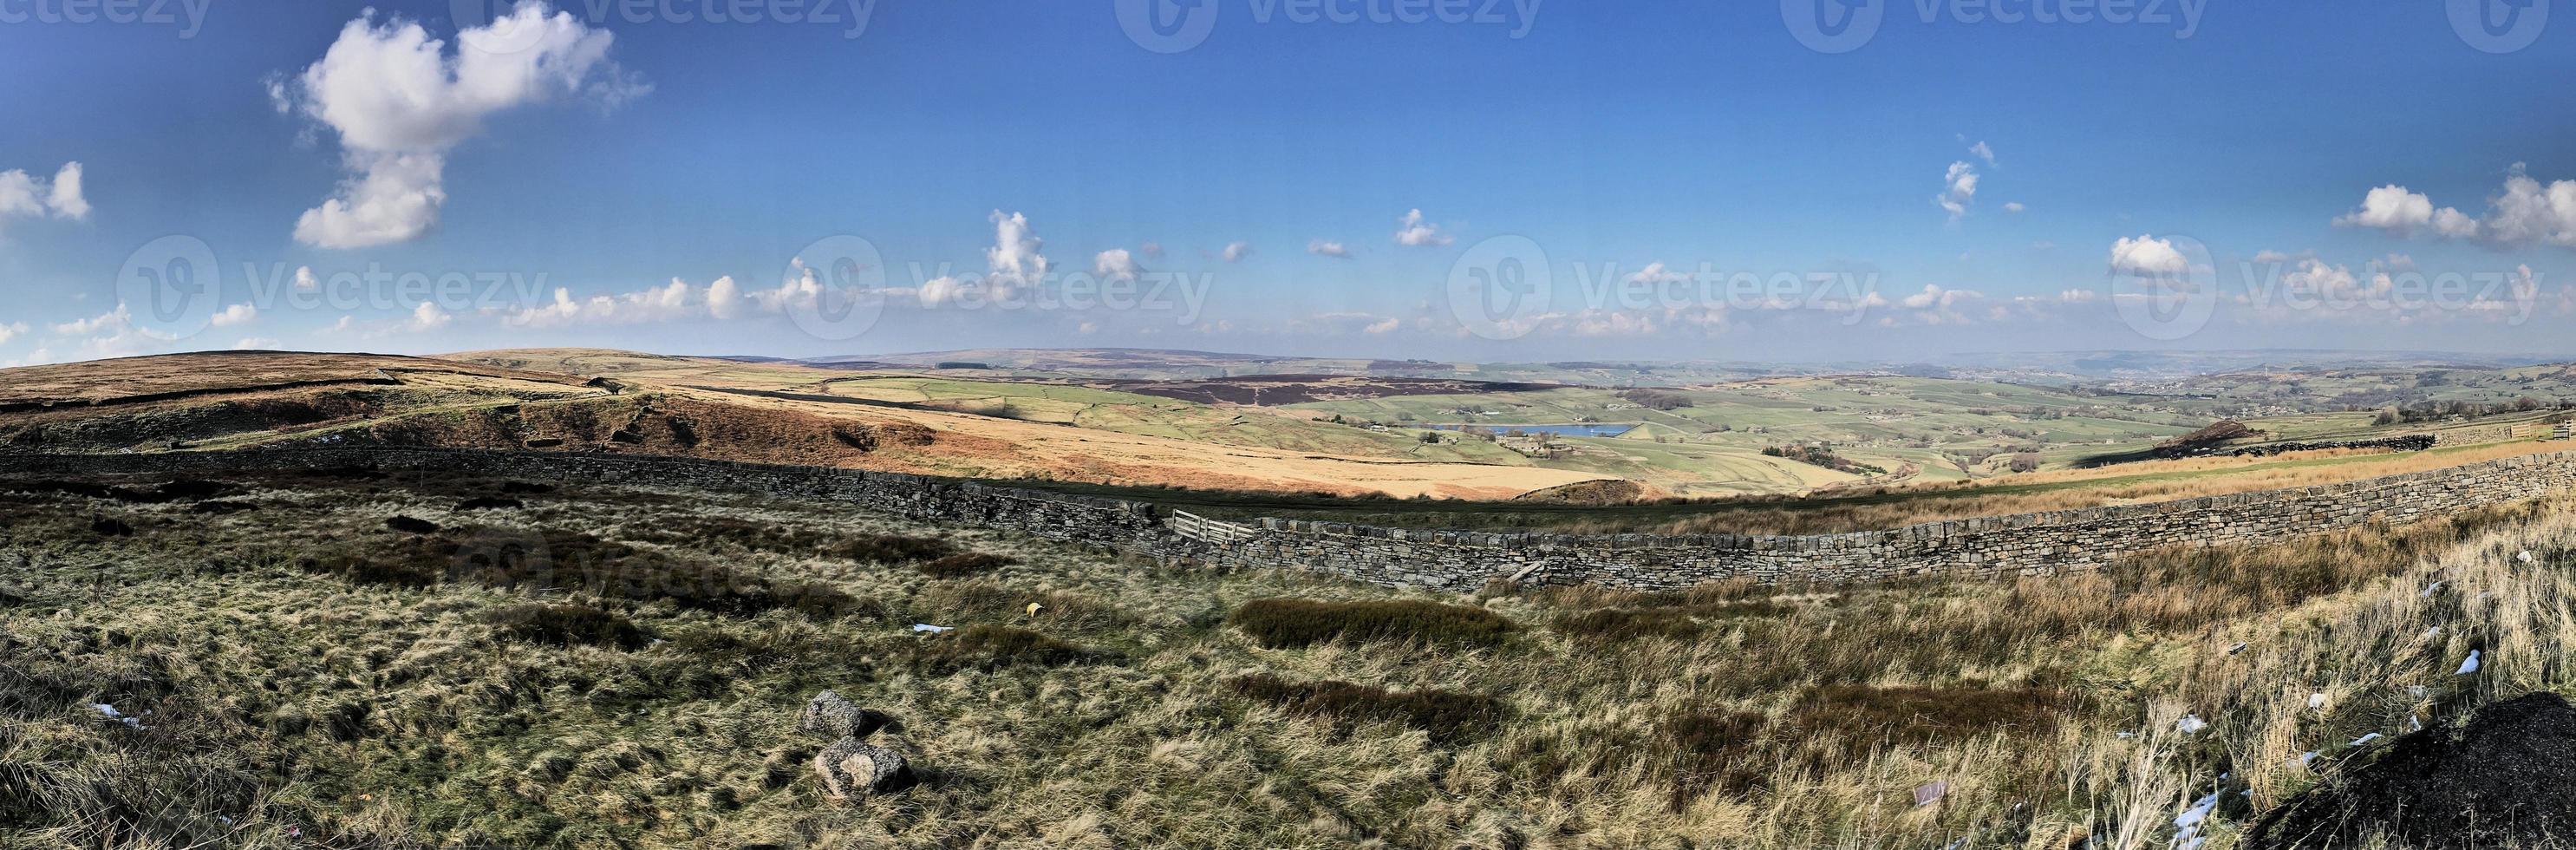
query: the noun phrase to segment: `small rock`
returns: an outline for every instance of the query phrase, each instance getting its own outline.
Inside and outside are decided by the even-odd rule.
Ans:
[[[907,789],[917,782],[903,755],[891,749],[863,743],[854,738],[843,738],[815,756],[814,765],[834,800],[847,800]]]
[[[864,738],[886,725],[890,718],[879,712],[863,709],[831,690],[824,690],[815,695],[806,705],[800,716],[798,730],[803,733],[813,734],[829,739],[852,738]]]

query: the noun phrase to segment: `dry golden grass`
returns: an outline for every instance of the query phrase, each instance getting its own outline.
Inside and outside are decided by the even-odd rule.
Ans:
[[[291,828],[310,846],[1461,847],[1937,847],[1965,837],[1974,846],[2166,846],[2175,812],[2231,774],[2211,849],[2228,847],[2240,823],[2315,781],[2289,758],[2316,749],[2327,766],[2359,735],[2458,717],[2471,703],[2564,685],[2576,592],[2576,507],[2568,499],[2272,548],[2158,552],[2088,577],[1867,588],[1772,588],[1734,582],[1665,595],[1579,589],[1413,594],[1272,573],[1219,574],[1122,561],[994,533],[942,531],[760,498],[581,486],[515,495],[523,510],[462,513],[454,505],[505,483],[424,475],[358,482],[236,476],[224,498],[254,509],[207,517],[184,501],[133,502],[0,491],[0,845],[285,846]],[[635,575],[700,574],[662,565],[719,564],[744,584],[817,582],[856,600],[830,608],[694,605],[662,595],[571,592],[464,579],[413,587],[320,576],[293,563],[320,538],[396,554],[407,537],[382,525],[397,514],[440,525],[471,553],[570,535]],[[849,809],[827,803],[803,763],[820,744],[793,733],[795,707],[827,686],[898,718],[930,781],[904,795]],[[1374,617],[1355,635],[1274,649],[1226,621],[1258,599],[1312,599],[1336,610],[1400,611],[1436,602],[1481,614]],[[979,576],[936,579],[909,563],[953,548],[1010,557]],[[975,639],[945,646],[910,634],[915,621],[974,629]],[[1444,641],[1444,627],[1508,623],[1499,640]],[[1939,806],[1913,807],[1911,789],[1938,780],[1950,788]],[[93,701],[146,717],[141,731],[101,718]],[[2450,676],[2472,647],[2485,650],[2486,675]],[[87,530],[104,517],[135,531],[109,540]]]
[[[2063,470],[2009,476],[1971,485],[1892,491],[1899,499],[1849,504],[1826,502],[1801,505],[1725,507],[1657,527],[1663,533],[1715,532],[1796,535],[1896,528],[1926,522],[2157,502],[2340,483],[2443,469],[2477,462],[2576,449],[2564,442],[2513,442],[2428,452],[2393,454],[2336,450],[2296,453],[2275,458],[2192,459],[2124,465],[2103,470]],[[1587,528],[1580,522],[1566,526],[1571,531],[1615,531],[1627,527],[1609,523]]]
[[[777,390],[850,373],[805,367],[573,350],[545,357],[492,357],[498,364],[382,356],[249,352],[173,355],[8,370],[0,386],[0,451],[99,452],[312,445],[382,445],[639,453],[981,478],[1375,495],[1499,499],[1595,477],[1584,473],[1536,468],[1514,457],[1503,463],[1417,461],[1401,456],[1356,456],[1301,448],[1230,445],[950,411],[754,396],[644,382],[659,377]],[[523,367],[604,369],[635,377],[615,389],[586,387],[581,375],[526,371]],[[97,402],[49,408],[43,402]]]

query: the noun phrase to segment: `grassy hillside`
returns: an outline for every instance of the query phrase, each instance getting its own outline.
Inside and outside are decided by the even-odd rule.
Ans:
[[[1644,846],[1811,847],[2066,846],[2087,834],[2160,847],[2191,800],[2220,792],[2208,847],[2223,850],[2255,815],[2368,751],[2347,741],[2455,719],[2477,702],[2565,683],[2576,520],[2563,500],[2257,550],[2157,554],[2084,578],[1853,589],[1709,587],[1681,595],[1496,589],[1463,597],[1406,593],[1288,576],[1163,569],[985,532],[948,531],[744,497],[583,486],[540,493],[498,481],[432,477],[342,479],[230,477],[169,500],[114,495],[166,491],[147,479],[105,493],[20,480],[0,491],[0,826],[13,846],[709,846],[1051,847]],[[822,742],[794,731],[797,706],[826,687],[899,721],[876,739],[910,750],[925,784],[857,807],[828,801],[806,763]],[[966,550],[1004,557],[955,569],[928,560]],[[505,495],[523,506],[467,511],[466,499]],[[1913,791],[1945,782],[1939,805],[1912,806]],[[915,636],[913,622],[961,628],[946,637]],[[2485,672],[2451,675],[2474,648]]]
[[[821,381],[851,372],[566,349],[469,361],[256,352],[179,355],[1,371],[19,402],[0,407],[0,453],[206,450],[309,445],[389,445],[641,453],[986,478],[1408,496],[1502,498],[1591,478],[1579,472],[1539,469],[1517,454],[1487,444],[1430,445],[1406,435],[1265,415],[1247,416],[1187,402],[1026,383],[946,390],[921,382],[889,390],[907,402],[836,393]],[[537,368],[590,370],[578,373],[531,371]]]

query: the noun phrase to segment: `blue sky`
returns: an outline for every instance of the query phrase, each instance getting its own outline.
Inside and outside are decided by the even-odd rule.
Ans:
[[[1120,346],[1498,360],[1602,358],[1841,359],[2020,349],[2318,347],[2571,353],[2576,124],[2563,84],[2576,70],[2576,23],[2565,10],[2524,47],[2460,32],[2439,3],[2145,3],[2142,22],[1978,21],[1980,5],[1893,0],[1867,43],[1841,54],[1810,49],[1775,2],[1462,4],[1502,21],[1368,21],[1397,0],[1335,0],[1360,21],[1303,20],[1295,2],[1200,0],[1217,17],[1201,43],[1166,54],[1128,36],[1113,2],[924,2],[822,3],[835,22],[790,21],[810,4],[742,3],[764,21],[696,20],[706,0],[675,0],[647,13],[594,0],[515,10],[485,3],[168,3],[163,20],[65,20],[67,0],[0,0],[0,215],[0,364],[235,346],[426,353],[502,346],[601,345],[669,352],[809,356],[999,346]],[[545,22],[546,41],[472,60],[459,19]],[[442,198],[367,215],[307,217],[333,199],[361,206],[371,175],[389,198]],[[830,268],[852,241],[865,240],[868,270],[802,287],[796,264]],[[176,259],[193,271],[173,313],[137,307]],[[1491,284],[1496,256],[1523,259],[1506,297],[1475,305],[1455,294]],[[855,319],[798,300],[836,297],[845,283],[869,290]],[[2158,297],[2187,308],[2141,320],[2116,308]],[[1605,298],[1599,280],[1652,288],[1651,298]],[[467,292],[406,289],[403,279],[465,281]],[[1798,292],[1728,289],[1745,280],[1799,282]],[[79,200],[49,204],[75,161]]]

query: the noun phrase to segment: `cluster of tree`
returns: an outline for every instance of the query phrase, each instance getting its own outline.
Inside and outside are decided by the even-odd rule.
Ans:
[[[2428,401],[2404,405],[2390,405],[2380,409],[2374,422],[2381,425],[2445,420],[2454,417],[2471,418],[2550,409],[2576,409],[2576,402],[2562,401],[2554,405],[2531,396],[2523,396],[2509,402],[2484,403],[2458,400]]]
[[[1829,445],[1791,445],[1766,447],[1763,451],[1764,455],[1793,460],[1857,475],[1883,475],[1888,472],[1885,468],[1850,460],[1835,453]]]
[[[1678,393],[1655,389],[1633,389],[1618,393],[1621,398],[1649,409],[1660,411],[1668,411],[1690,407],[1694,404],[1688,396]]]

